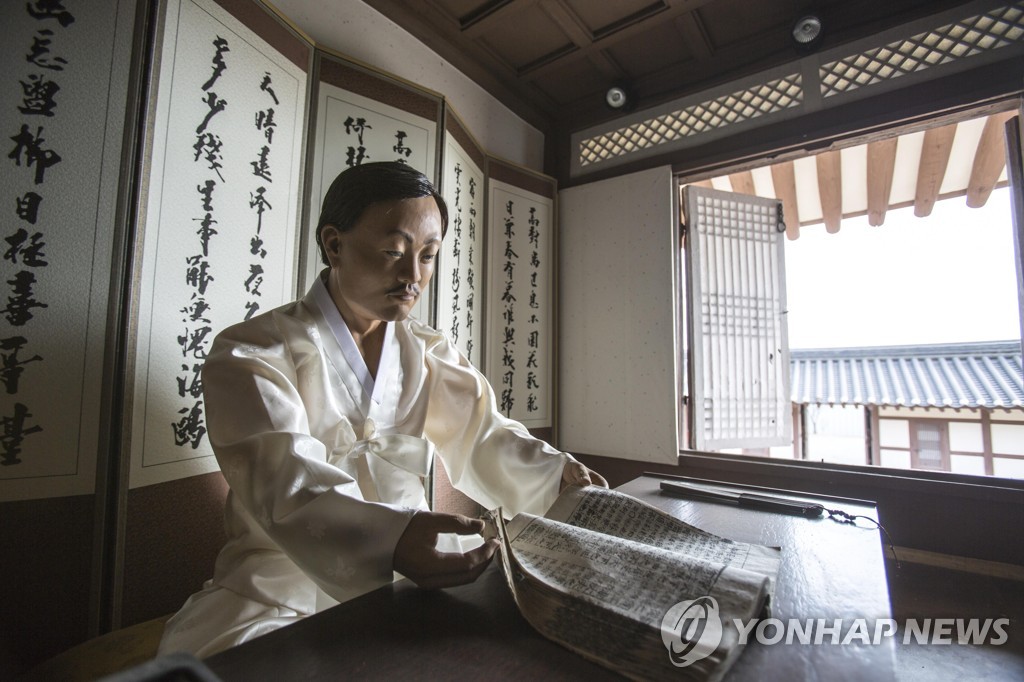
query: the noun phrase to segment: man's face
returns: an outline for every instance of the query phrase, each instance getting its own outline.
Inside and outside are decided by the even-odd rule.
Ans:
[[[331,267],[328,282],[328,288],[343,317],[356,333],[375,327],[377,320],[395,321],[405,319],[432,277],[442,237],[440,213],[433,197],[418,198],[370,204],[350,231],[341,233],[332,225],[324,225],[321,236]]]

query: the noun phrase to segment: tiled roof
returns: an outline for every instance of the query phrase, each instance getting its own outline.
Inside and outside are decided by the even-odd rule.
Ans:
[[[969,407],[1006,408],[1024,406],[1024,380],[1022,376],[1021,346],[1019,341],[1005,341],[916,346],[822,349],[791,349],[792,401],[801,404],[879,405],[914,407]]]

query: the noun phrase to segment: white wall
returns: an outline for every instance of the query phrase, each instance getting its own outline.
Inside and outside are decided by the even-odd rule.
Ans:
[[[329,48],[379,69],[444,95],[474,136],[489,153],[538,171],[543,170],[544,138],[542,133],[521,119],[450,64],[406,31],[360,0],[271,0],[271,4],[321,46]]]

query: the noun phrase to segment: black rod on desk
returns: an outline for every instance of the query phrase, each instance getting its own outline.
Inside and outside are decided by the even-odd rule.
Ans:
[[[712,490],[675,481],[661,481],[660,486],[663,493],[678,497],[737,505],[741,507],[799,515],[811,518],[820,516],[825,508],[819,504],[789,500],[784,498],[750,493],[732,493],[724,491]]]

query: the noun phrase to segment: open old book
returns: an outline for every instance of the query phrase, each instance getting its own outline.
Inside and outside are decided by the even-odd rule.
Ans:
[[[594,486],[566,488],[543,518],[522,513],[506,523],[497,509],[491,513],[501,542],[504,571],[516,604],[527,621],[544,636],[604,666],[633,679],[719,680],[742,650],[734,618],[744,623],[765,614],[779,567],[780,549],[731,541],[693,527],[633,497]]]

